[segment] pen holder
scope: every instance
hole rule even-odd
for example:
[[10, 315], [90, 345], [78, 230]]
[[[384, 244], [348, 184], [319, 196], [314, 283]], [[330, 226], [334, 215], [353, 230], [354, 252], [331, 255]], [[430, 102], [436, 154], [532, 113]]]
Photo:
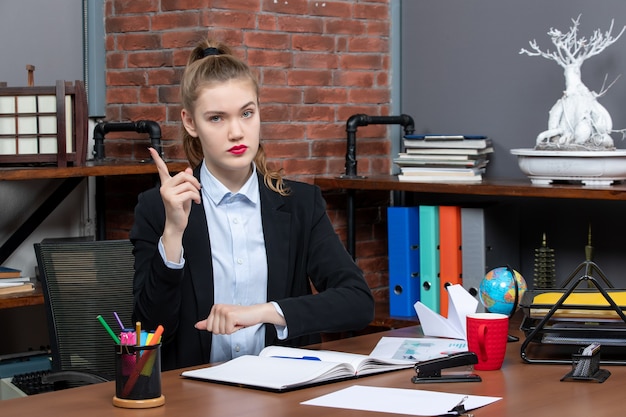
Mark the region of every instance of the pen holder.
[[572, 370], [565, 375], [561, 380], [562, 381], [570, 380], [603, 382], [610, 376], [610, 372], [607, 370], [599, 368], [600, 360], [600, 349], [599, 349], [591, 355], [575, 354], [572, 355]]
[[161, 390], [161, 361], [160, 354], [161, 344], [147, 346], [115, 345], [115, 382], [116, 390], [113, 399], [113, 405], [124, 408], [148, 408], [161, 406], [166, 402]]

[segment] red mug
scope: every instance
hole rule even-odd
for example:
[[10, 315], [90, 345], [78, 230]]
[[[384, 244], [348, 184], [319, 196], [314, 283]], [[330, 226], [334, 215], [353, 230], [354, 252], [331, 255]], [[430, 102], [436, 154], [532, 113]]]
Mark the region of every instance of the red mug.
[[507, 315], [496, 313], [473, 313], [466, 316], [468, 350], [475, 353], [478, 359], [478, 363], [474, 365], [474, 369], [479, 370], [496, 370], [501, 368], [505, 356], [507, 344], [509, 319]]

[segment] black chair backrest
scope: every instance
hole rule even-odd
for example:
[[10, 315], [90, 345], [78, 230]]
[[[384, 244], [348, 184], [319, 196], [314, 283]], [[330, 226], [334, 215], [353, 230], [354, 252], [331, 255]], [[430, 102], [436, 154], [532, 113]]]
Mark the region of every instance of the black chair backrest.
[[53, 371], [81, 370], [100, 374], [113, 380], [115, 371], [115, 342], [97, 319], [97, 315], [102, 315], [117, 335], [121, 330], [113, 314], [116, 311], [125, 326], [132, 328], [131, 318], [133, 303], [132, 289], [134, 270], [134, 258], [132, 252], [132, 243], [128, 240], [84, 241], [60, 240], [42, 241], [34, 245], [43, 289], [51, 347]]

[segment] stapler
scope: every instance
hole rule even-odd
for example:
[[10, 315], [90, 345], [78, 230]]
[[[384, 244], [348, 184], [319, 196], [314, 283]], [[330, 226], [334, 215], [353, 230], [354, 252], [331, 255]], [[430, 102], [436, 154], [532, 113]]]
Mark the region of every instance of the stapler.
[[475, 374], [458, 374], [442, 375], [442, 369], [454, 368], [457, 367], [471, 365], [478, 363], [478, 359], [475, 353], [471, 352], [463, 352], [453, 354], [443, 357], [417, 363], [415, 365], [416, 376], [412, 377], [412, 382], [417, 383], [459, 382], [482, 382], [480, 376]]

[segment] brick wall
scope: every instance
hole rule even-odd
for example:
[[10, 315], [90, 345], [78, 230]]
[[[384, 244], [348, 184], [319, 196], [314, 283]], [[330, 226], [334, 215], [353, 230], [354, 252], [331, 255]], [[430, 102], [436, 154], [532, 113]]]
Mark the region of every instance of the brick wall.
[[[289, 178], [312, 182], [314, 175], [337, 175], [344, 171], [346, 147], [345, 123], [352, 114], [388, 115], [390, 107], [390, 17], [389, 0], [327, 1], [300, 0], [109, 0], [105, 2], [106, 60], [106, 121], [155, 120], [161, 124], [165, 157], [171, 159], [185, 159], [179, 141], [179, 80], [190, 50], [199, 40], [208, 35], [227, 43], [257, 71], [261, 86], [262, 139], [271, 163], [284, 168]], [[370, 285], [383, 299], [387, 278], [385, 221], [381, 213], [386, 198], [385, 194], [358, 200], [358, 263], [365, 271]], [[107, 226], [109, 239], [127, 236], [137, 192], [152, 185], [153, 177], [131, 180], [110, 178], [107, 183]], [[390, 169], [388, 127], [379, 125], [358, 128], [359, 174], [388, 173]], [[148, 157], [146, 139], [139, 135], [110, 133], [107, 137], [107, 157], [143, 159]], [[339, 193], [328, 193], [329, 213], [340, 235], [345, 238], [344, 197]]]

